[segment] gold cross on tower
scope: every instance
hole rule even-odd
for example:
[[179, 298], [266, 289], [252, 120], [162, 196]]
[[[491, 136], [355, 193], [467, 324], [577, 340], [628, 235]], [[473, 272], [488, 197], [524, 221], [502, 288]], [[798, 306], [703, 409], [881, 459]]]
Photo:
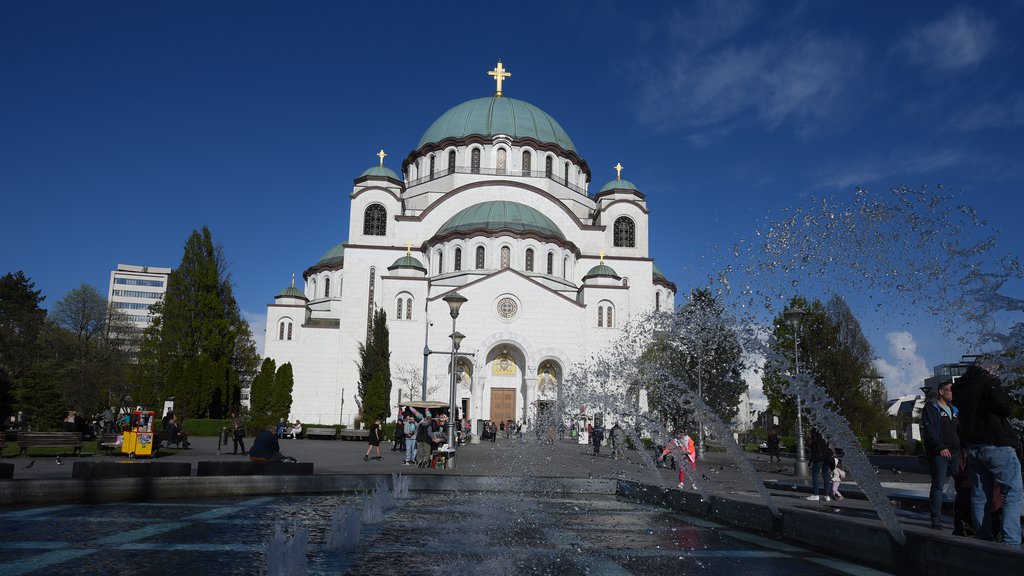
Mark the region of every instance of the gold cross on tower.
[[600, 260], [600, 264], [602, 264], [602, 266], [604, 262], [603, 261], [605, 253], [602, 248], [602, 250], [599, 251]]
[[488, 75], [494, 77], [497, 83], [496, 94], [494, 95], [498, 97], [502, 96], [502, 85], [503, 79], [511, 76], [511, 74], [504, 69], [501, 61], [499, 60], [495, 69], [488, 72]]
[[384, 159], [387, 155], [383, 150], [382, 148], [376, 155], [378, 156], [379, 160], [379, 166], [382, 167]]
[[407, 241], [407, 256], [411, 256], [411, 242], [409, 241]]
[[614, 168], [617, 172], [617, 180], [621, 180], [621, 172], [623, 168], [622, 164], [618, 162]]

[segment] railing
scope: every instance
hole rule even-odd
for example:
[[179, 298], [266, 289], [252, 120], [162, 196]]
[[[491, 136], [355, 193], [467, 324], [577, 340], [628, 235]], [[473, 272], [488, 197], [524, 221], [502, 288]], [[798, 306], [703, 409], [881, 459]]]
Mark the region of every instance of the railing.
[[508, 169], [476, 168], [461, 166], [457, 166], [453, 168], [446, 168], [436, 171], [431, 174], [406, 182], [406, 188], [415, 186], [453, 174], [464, 174], [519, 177], [528, 178], [546, 178], [573, 191], [585, 196], [590, 196], [584, 188], [568, 182], [563, 178], [545, 171], [516, 170]]

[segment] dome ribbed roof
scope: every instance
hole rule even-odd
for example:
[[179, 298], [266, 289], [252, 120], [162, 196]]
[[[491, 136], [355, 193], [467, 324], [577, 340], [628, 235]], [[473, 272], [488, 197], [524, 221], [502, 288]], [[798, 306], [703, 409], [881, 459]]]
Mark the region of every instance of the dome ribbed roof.
[[369, 176], [372, 177], [385, 177], [401, 181], [402, 179], [393, 171], [387, 167], [379, 166], [374, 166], [367, 169], [359, 176], [360, 178]]
[[666, 278], [663, 273], [657, 265], [652, 264], [652, 275], [655, 280], [659, 279], [666, 280]]
[[417, 148], [429, 143], [439, 142], [447, 138], [458, 138], [476, 134], [484, 136], [491, 136], [502, 134], [515, 138], [532, 138], [542, 142], [556, 144], [565, 150], [576, 152], [574, 144], [558, 122], [545, 112], [529, 103], [512, 98], [495, 96], [469, 100], [450, 109], [437, 119], [427, 130], [421, 139]]
[[623, 179], [618, 179], [616, 180], [612, 180], [605, 184], [599, 191], [599, 193], [614, 189], [629, 190], [638, 190], [638, 188], [630, 181]]
[[286, 297], [290, 297], [299, 298], [304, 300], [308, 300], [302, 291], [293, 286], [289, 286], [277, 294], [276, 298]]
[[464, 209], [448, 220], [438, 231], [437, 235], [445, 235], [451, 233], [460, 233], [508, 230], [515, 232], [535, 232], [564, 240], [565, 238], [555, 223], [539, 211], [526, 205], [508, 201], [487, 201]]
[[331, 264], [338, 262], [343, 262], [344, 258], [344, 243], [339, 243], [326, 252], [317, 262], [316, 265]]
[[414, 268], [426, 272], [426, 269], [422, 263], [416, 258], [410, 255], [406, 255], [396, 260], [388, 269], [391, 270], [398, 268]]
[[583, 278], [585, 280], [591, 277], [611, 277], [617, 279], [622, 278], [612, 268], [604, 264], [600, 264], [590, 269]]

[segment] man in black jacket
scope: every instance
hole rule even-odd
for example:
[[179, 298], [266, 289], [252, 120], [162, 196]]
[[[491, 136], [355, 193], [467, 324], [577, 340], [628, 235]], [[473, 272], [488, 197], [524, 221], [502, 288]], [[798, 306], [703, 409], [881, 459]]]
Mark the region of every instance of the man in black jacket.
[[994, 374], [999, 364], [989, 357], [980, 357], [953, 386], [954, 403], [959, 410], [962, 438], [967, 450], [968, 468], [971, 478], [972, 494], [971, 498], [972, 518], [977, 538], [993, 540], [992, 507], [994, 485], [998, 485], [1003, 498], [1002, 519], [1000, 531], [1004, 545], [1019, 546], [1021, 542], [1021, 524], [1022, 486], [1021, 465], [1016, 453], [1017, 439], [1007, 419], [1010, 415], [1010, 398]]
[[952, 382], [942, 382], [936, 389], [936, 397], [927, 402], [922, 410], [921, 418], [927, 459], [931, 476], [930, 500], [931, 528], [942, 529], [941, 512], [943, 501], [943, 488], [948, 476], [953, 475], [959, 470], [960, 452], [960, 441], [958, 427], [958, 409], [951, 404], [953, 397]]

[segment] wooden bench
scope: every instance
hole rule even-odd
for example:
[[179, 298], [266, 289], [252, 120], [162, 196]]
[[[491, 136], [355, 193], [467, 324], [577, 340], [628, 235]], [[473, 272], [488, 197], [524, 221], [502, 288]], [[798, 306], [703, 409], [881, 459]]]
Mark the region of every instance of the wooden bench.
[[878, 454], [902, 454], [903, 450], [902, 447], [894, 443], [877, 443], [873, 442], [871, 446], [872, 452]]
[[97, 442], [97, 447], [102, 450], [107, 454], [111, 454], [116, 450], [120, 450], [120, 445], [116, 443], [119, 434], [113, 433], [103, 433]]
[[369, 430], [361, 429], [342, 429], [339, 433], [340, 439], [345, 440], [367, 440], [369, 437]]
[[337, 439], [337, 431], [333, 428], [317, 428], [307, 427], [304, 432], [304, 435], [308, 438], [321, 438], [333, 440]]
[[17, 441], [20, 450], [20, 454], [26, 454], [28, 447], [69, 447], [73, 448], [75, 454], [80, 456], [83, 443], [81, 433], [77, 432], [20, 432]]

